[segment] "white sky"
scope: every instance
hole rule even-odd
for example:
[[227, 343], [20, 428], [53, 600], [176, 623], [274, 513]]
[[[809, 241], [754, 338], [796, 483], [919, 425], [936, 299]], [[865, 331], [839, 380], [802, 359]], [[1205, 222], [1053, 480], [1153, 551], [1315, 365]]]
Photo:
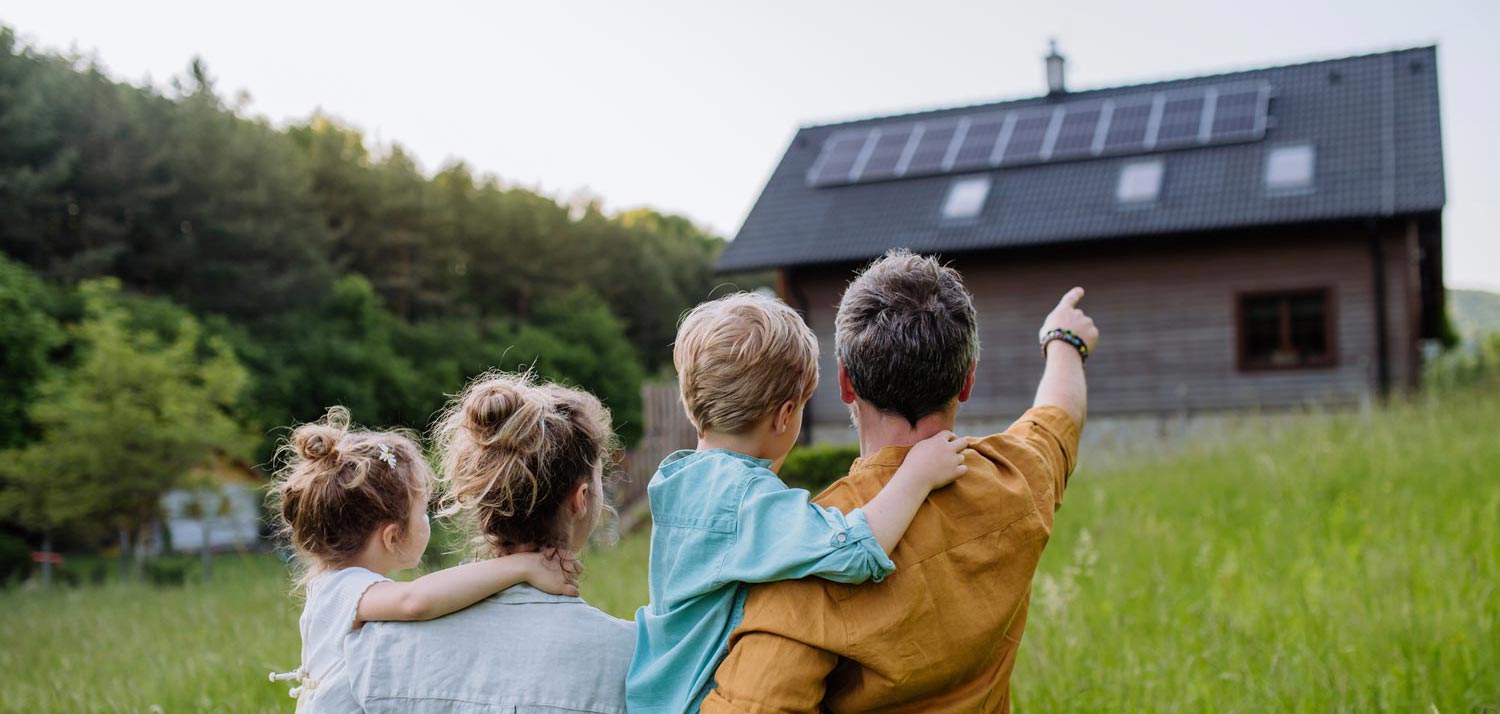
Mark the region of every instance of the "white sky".
[[504, 180], [564, 197], [582, 189], [601, 196], [611, 211], [641, 205], [684, 214], [731, 238], [798, 125], [829, 120], [1034, 95], [1044, 90], [1041, 56], [1053, 34], [1069, 59], [1069, 87], [1079, 89], [1324, 58], [1437, 42], [1448, 188], [1445, 259], [1449, 287], [1500, 288], [1500, 18], [1496, 0], [1152, 0], [837, 2], [758, 0], [751, 2], [280, 2], [70, 2], [62, 0], [6, 0], [0, 19], [41, 47], [94, 52], [118, 79], [163, 82], [202, 55], [225, 96], [248, 90], [251, 111], [283, 124], [321, 108], [384, 142], [398, 142], [418, 156], [429, 172], [455, 157]]

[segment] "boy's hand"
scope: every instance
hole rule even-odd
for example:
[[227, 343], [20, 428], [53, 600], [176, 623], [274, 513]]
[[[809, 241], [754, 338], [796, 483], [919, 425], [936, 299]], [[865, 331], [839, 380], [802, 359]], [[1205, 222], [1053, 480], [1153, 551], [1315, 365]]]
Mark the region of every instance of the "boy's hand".
[[538, 589], [550, 594], [573, 597], [579, 596], [579, 577], [583, 570], [582, 563], [565, 553], [550, 549], [542, 553], [529, 553], [516, 555], [526, 560], [526, 581]]
[[1081, 338], [1090, 351], [1094, 350], [1099, 336], [1099, 332], [1092, 319], [1076, 306], [1084, 295], [1084, 288], [1076, 287], [1066, 293], [1044, 321], [1040, 332], [1044, 334], [1054, 329], [1068, 329]]
[[957, 437], [952, 431], [943, 431], [914, 445], [909, 451], [899, 471], [906, 472], [919, 483], [930, 489], [936, 489], [948, 485], [965, 473], [964, 452], [969, 447], [969, 440]]

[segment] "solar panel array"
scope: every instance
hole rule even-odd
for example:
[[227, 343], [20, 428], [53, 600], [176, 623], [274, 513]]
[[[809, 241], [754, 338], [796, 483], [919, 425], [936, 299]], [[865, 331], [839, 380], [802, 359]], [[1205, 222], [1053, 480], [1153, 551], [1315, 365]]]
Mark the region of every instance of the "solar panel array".
[[1265, 136], [1270, 88], [1264, 81], [1144, 93], [1100, 100], [1086, 100], [836, 131], [825, 140], [821, 153], [808, 173], [808, 183], [816, 187], [1115, 155], [1137, 154], [1169, 149], [1258, 140]]

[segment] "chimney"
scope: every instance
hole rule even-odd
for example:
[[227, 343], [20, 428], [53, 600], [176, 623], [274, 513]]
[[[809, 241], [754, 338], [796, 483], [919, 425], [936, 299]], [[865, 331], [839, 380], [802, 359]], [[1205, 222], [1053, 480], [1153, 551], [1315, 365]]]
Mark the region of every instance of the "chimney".
[[1045, 56], [1045, 66], [1048, 89], [1048, 96], [1058, 96], [1066, 93], [1065, 80], [1065, 57], [1058, 53], [1055, 38], [1050, 38], [1049, 43], [1050, 53]]

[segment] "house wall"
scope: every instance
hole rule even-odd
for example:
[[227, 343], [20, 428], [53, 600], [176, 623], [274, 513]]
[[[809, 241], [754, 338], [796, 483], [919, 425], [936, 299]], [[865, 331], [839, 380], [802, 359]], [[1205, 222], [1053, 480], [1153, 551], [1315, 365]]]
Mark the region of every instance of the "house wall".
[[[261, 509], [264, 495], [260, 489], [242, 484], [226, 484], [209, 491], [184, 489], [177, 489], [162, 495], [161, 506], [165, 517], [164, 524], [169, 536], [171, 550], [175, 552], [199, 552], [205, 545], [211, 550], [255, 548], [259, 545]], [[195, 500], [200, 504], [198, 514], [204, 516], [195, 518], [192, 505]]]
[[[1101, 346], [1088, 362], [1091, 417], [1188, 416], [1230, 410], [1278, 410], [1307, 405], [1347, 405], [1369, 400], [1379, 393], [1374, 249], [1368, 224], [1343, 224], [1290, 231], [1226, 233], [954, 256], [950, 262], [963, 273], [980, 315], [981, 355], [972, 399], [960, 409], [961, 424], [1003, 424], [1029, 407], [1042, 367], [1035, 337], [1043, 319], [1066, 289], [1081, 284], [1088, 291], [1082, 305], [1101, 328]], [[1249, 372], [1237, 368], [1236, 298], [1242, 292], [1329, 287], [1335, 322], [1335, 362], [1329, 367]], [[838, 398], [832, 327], [839, 297], [857, 265], [794, 271], [786, 279], [785, 296], [802, 310], [820, 340], [822, 379], [810, 406], [814, 442], [852, 441], [847, 408]], [[1390, 382], [1394, 390], [1416, 387], [1421, 368], [1416, 337], [1419, 286], [1415, 269], [1415, 230], [1405, 221], [1378, 227], [1384, 273]]]

